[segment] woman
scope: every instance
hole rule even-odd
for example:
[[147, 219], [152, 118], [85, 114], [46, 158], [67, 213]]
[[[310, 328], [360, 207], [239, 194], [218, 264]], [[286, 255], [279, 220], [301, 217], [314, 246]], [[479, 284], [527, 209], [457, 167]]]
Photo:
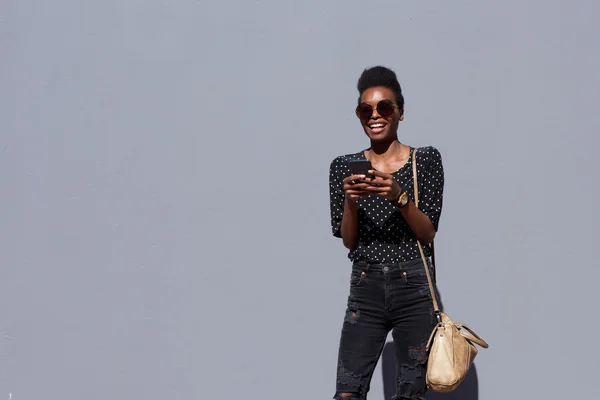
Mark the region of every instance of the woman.
[[[441, 155], [435, 147], [423, 147], [416, 149], [398, 141], [398, 125], [404, 118], [404, 98], [395, 73], [387, 68], [379, 66], [365, 70], [358, 81], [359, 103], [356, 112], [364, 131], [370, 140], [370, 147], [363, 151], [338, 157], [333, 160], [330, 167], [330, 204], [333, 235], [341, 238], [352, 262], [348, 303], [342, 330], [339, 351], [335, 400], [366, 400], [372, 375], [388, 335], [391, 330], [396, 350], [397, 382], [396, 399], [424, 399], [427, 389], [425, 380], [427, 355], [425, 345], [436, 322], [427, 279], [417, 243], [421, 242], [430, 269], [431, 244], [437, 231], [442, 207], [444, 176]], [[369, 160], [374, 168], [365, 175], [351, 175], [349, 162], [353, 160]], [[415, 149], [418, 178], [419, 208], [414, 203], [412, 155]]]

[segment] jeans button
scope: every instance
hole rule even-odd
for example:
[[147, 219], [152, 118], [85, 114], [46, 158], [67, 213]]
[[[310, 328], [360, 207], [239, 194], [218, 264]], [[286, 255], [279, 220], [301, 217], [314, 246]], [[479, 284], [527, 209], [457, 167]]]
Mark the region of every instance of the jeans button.
[[385, 272], [388, 272], [389, 268], [389, 266], [388, 268], [387, 266], [383, 268], [384, 273]]

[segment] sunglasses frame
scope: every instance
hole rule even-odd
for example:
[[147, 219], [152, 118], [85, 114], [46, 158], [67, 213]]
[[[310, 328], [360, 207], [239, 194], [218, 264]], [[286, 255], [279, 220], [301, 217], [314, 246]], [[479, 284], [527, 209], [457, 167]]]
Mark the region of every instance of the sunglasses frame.
[[[387, 118], [393, 114], [393, 109], [400, 109], [400, 107], [391, 100], [387, 99], [382, 99], [377, 103], [376, 107], [371, 106], [369, 103], [363, 102], [356, 107], [355, 112], [358, 118], [362, 120], [365, 119], [370, 119], [375, 109], [383, 118]], [[387, 115], [381, 113], [380, 110], [380, 105], [383, 103], [387, 103], [391, 104], [392, 108], [392, 112]], [[366, 104], [370, 109], [370, 113], [368, 117], [361, 117], [361, 107]]]

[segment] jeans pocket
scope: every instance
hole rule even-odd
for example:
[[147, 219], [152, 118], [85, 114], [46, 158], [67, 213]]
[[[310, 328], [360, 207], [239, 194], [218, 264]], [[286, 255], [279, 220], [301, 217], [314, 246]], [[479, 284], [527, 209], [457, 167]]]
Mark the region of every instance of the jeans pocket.
[[[426, 286], [429, 284], [423, 265], [419, 268], [411, 268], [402, 270], [402, 275], [405, 283], [410, 286], [419, 287]], [[432, 275], [431, 267], [429, 271]]]
[[354, 287], [361, 286], [363, 283], [365, 279], [366, 275], [365, 271], [355, 267], [352, 270], [350, 278], [350, 285]]

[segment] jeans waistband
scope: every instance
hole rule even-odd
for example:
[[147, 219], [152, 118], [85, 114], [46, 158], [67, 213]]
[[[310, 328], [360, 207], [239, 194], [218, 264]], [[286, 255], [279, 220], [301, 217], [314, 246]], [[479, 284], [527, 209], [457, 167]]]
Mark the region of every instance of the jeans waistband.
[[[412, 266], [418, 265], [422, 266], [424, 264], [421, 257], [415, 259], [401, 262], [391, 263], [382, 263], [365, 260], [358, 260], [353, 263], [353, 265], [368, 268], [398, 267], [403, 268], [414, 267]], [[432, 266], [431, 260], [429, 257], [425, 257], [427, 264], [431, 269]]]

